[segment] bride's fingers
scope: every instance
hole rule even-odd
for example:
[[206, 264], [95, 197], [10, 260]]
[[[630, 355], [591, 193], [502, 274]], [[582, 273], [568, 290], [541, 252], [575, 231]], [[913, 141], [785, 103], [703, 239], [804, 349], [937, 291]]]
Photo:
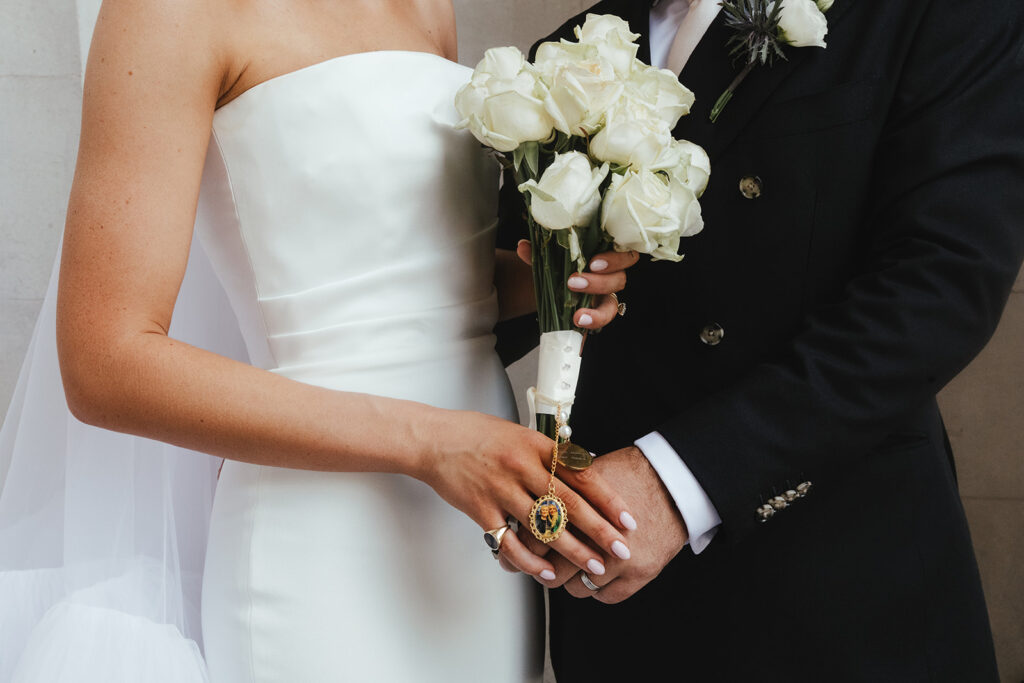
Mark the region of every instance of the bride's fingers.
[[[578, 532], [591, 540], [597, 547], [622, 560], [628, 560], [631, 554], [623, 535], [575, 491], [567, 487], [563, 482], [556, 480], [556, 494], [564, 503], [569, 521]], [[590, 547], [566, 531], [560, 538], [549, 545], [581, 569], [599, 574], [603, 573], [603, 559]]]
[[563, 482], [582, 497], [607, 520], [611, 521], [620, 529], [633, 532], [637, 527], [635, 520], [631, 514], [625, 501], [612, 485], [594, 469], [574, 470], [564, 468], [560, 470], [559, 477]]
[[618, 252], [610, 251], [612, 252], [604, 252], [593, 257], [588, 266], [589, 271], [595, 273], [607, 273], [625, 270], [631, 267], [637, 263], [639, 259], [639, 255], [638, 251]]
[[580, 308], [574, 313], [573, 322], [577, 327], [592, 330], [598, 330], [610, 324], [615, 318], [618, 312], [618, 302], [612, 295], [600, 295], [595, 301], [596, 306], [592, 308]]
[[530, 551], [515, 534], [507, 533], [503, 539], [499, 555], [511, 565], [522, 572], [547, 581], [555, 578], [554, 566], [548, 561]]
[[516, 253], [520, 260], [528, 265], [532, 265], [532, 247], [530, 241], [525, 239], [518, 241], [516, 249]]
[[567, 285], [570, 290], [581, 293], [595, 294], [609, 294], [622, 291], [626, 284], [626, 269], [636, 264], [640, 255], [634, 251], [624, 253], [606, 252], [598, 255], [591, 259], [587, 271], [582, 273], [575, 273], [568, 278]]
[[[629, 559], [630, 553], [623, 534], [575, 490], [567, 485], [559, 476], [554, 481], [554, 494], [562, 500], [570, 523], [583, 535], [592, 541], [596, 547], [620, 559]], [[609, 517], [625, 529], [629, 529], [630, 516], [623, 501], [597, 472], [575, 472], [563, 467], [562, 474], [581, 484], [608, 511]], [[570, 544], [572, 554], [558, 545], [561, 539], [549, 545], [582, 569], [587, 569], [588, 561], [602, 562], [599, 554], [592, 549], [583, 545], [577, 540]], [[552, 455], [549, 451], [544, 457], [545, 470], [534, 469], [523, 481], [528, 491], [538, 497], [547, 495], [550, 478], [549, 465]], [[521, 515], [516, 513], [516, 519], [530, 521], [530, 512]], [[627, 512], [627, 516], [623, 517], [621, 512]], [[562, 537], [570, 535], [563, 532]]]
[[511, 573], [520, 573], [519, 569], [509, 562], [505, 555], [499, 553], [498, 559], [498, 563], [501, 568], [505, 571]]
[[589, 272], [571, 274], [567, 281], [567, 285], [570, 290], [578, 293], [597, 294], [608, 294], [622, 291], [626, 284], [626, 273], [622, 271], [600, 274]]
[[[606, 571], [606, 563], [600, 554], [569, 531], [564, 531], [558, 539], [549, 543], [551, 547], [577, 568], [598, 576], [603, 575]], [[553, 572], [551, 578], [545, 580], [549, 582], [554, 580], [556, 576]]]

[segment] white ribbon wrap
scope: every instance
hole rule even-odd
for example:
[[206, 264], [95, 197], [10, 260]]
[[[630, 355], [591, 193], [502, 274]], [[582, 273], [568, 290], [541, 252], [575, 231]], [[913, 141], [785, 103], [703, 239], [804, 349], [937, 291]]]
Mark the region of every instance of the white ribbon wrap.
[[537, 413], [555, 415], [559, 406], [569, 414], [574, 399], [580, 370], [583, 335], [575, 331], [556, 331], [542, 333], [540, 340], [537, 385], [527, 390], [527, 398], [530, 412], [530, 429], [537, 429], [536, 418]]

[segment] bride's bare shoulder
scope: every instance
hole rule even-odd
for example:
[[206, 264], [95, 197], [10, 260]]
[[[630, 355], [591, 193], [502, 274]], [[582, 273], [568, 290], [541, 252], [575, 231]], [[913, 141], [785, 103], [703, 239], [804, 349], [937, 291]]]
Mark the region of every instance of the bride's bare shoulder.
[[237, 58], [233, 51], [230, 24], [239, 11], [234, 0], [103, 0], [96, 24], [87, 67], [87, 83], [100, 79], [110, 86], [110, 79], [132, 79], [169, 84], [181, 79], [191, 80], [194, 86], [221, 90], [229, 79], [232, 66]]
[[452, 0], [422, 0], [422, 6], [424, 13], [424, 20], [431, 35], [435, 36], [443, 55], [449, 59], [457, 61], [458, 56], [456, 22], [456, 17]]

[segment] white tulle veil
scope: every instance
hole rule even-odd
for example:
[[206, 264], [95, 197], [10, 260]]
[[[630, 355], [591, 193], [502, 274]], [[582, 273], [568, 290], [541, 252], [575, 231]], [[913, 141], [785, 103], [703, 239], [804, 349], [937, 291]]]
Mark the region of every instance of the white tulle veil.
[[[0, 683], [188, 683], [207, 680], [201, 654], [200, 593], [208, 524], [220, 459], [157, 442], [90, 427], [75, 420], [67, 409], [56, 356], [55, 321], [58, 269], [56, 264], [0, 436], [0, 463], [10, 463], [0, 494]], [[170, 331], [172, 337], [239, 359], [247, 358], [234, 315], [201, 246], [195, 241]], [[88, 44], [100, 0], [80, 0], [78, 9], [83, 55]]]

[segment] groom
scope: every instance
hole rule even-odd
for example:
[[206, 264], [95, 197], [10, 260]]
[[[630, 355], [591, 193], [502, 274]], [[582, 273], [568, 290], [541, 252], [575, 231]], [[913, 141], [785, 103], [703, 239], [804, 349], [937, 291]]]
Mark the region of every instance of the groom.
[[[583, 576], [562, 560], [551, 596], [551, 653], [558, 681], [995, 681], [997, 676], [987, 616], [949, 447], [934, 395], [982, 349], [996, 326], [1024, 254], [1024, 4], [1016, 0], [837, 0], [828, 11], [827, 49], [784, 47], [787, 60], [753, 69], [715, 124], [709, 121], [710, 107], [738, 72], [725, 45], [732, 32], [710, 0], [603, 0], [588, 11], [620, 15], [642, 36], [639, 58], [663, 66], [674, 42], [697, 44], [680, 75], [698, 100], [674, 134], [702, 145], [712, 158], [711, 184], [702, 199], [705, 232], [684, 242], [682, 264], [642, 263], [629, 272], [627, 317], [589, 341], [572, 422], [580, 443], [603, 455], [594, 464], [625, 496], [640, 526], [630, 534], [631, 561], [610, 561], [606, 574]], [[507, 247], [524, 235], [514, 202], [505, 196], [503, 228]], [[547, 38], [569, 39], [582, 13]], [[517, 341], [515, 329], [505, 329], [503, 345]]]

